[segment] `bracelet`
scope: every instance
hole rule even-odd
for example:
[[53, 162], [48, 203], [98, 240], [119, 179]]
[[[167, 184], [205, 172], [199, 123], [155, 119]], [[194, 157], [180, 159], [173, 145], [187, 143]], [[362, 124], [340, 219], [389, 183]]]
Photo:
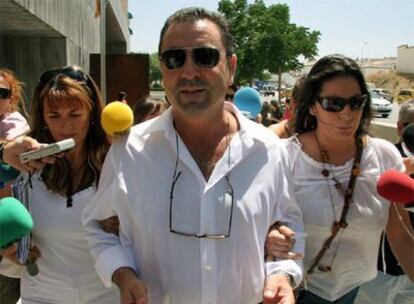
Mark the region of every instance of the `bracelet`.
[[278, 274], [283, 275], [288, 278], [289, 282], [292, 287], [295, 286], [294, 280], [293, 276], [285, 271], [281, 270], [278, 270], [272, 273], [271, 274], [271, 275], [275, 275]]

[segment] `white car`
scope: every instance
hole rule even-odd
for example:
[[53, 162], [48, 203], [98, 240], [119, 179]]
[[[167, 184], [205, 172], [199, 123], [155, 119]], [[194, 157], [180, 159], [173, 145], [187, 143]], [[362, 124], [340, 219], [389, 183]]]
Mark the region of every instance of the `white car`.
[[385, 99], [391, 102], [393, 101], [393, 97], [391, 92], [389, 90], [381, 88], [376, 88], [371, 90], [373, 91]]
[[369, 90], [369, 91], [371, 98], [371, 107], [373, 111], [374, 115], [380, 115], [384, 118], [387, 118], [390, 114], [392, 110], [392, 103], [378, 95], [377, 93], [371, 90]]

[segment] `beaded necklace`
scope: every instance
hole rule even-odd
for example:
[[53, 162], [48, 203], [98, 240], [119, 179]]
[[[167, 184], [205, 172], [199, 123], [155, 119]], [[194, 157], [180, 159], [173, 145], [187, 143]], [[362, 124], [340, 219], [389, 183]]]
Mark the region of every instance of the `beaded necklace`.
[[[339, 244], [338, 245], [330, 266], [319, 265], [321, 261], [337, 235], [340, 231], [343, 233], [342, 229], [346, 229], [347, 225], [346, 218], [350, 206], [354, 188], [357, 178], [360, 173], [360, 164], [363, 147], [362, 140], [359, 136], [356, 140], [356, 151], [353, 165], [351, 171], [350, 178], [347, 189], [345, 191], [337, 179], [333, 178], [336, 188], [343, 192], [344, 196], [344, 204], [339, 221], [337, 219], [334, 213], [334, 221], [331, 234], [325, 241], [322, 247], [314, 259], [306, 274], [305, 283], [306, 285], [306, 280], [314, 271], [318, 266], [318, 270], [325, 272], [332, 271], [332, 264], [338, 252]], [[322, 149], [318, 138], [315, 131], [315, 137], [318, 144], [322, 162], [327, 165], [329, 159], [328, 156], [327, 151]], [[321, 173], [325, 178], [329, 178], [329, 171], [325, 166]], [[330, 192], [331, 205], [334, 207], [331, 193]]]

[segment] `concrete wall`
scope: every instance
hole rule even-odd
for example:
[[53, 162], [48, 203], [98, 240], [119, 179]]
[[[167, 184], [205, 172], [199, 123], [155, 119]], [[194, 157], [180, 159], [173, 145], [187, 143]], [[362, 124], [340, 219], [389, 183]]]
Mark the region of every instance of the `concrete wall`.
[[403, 45], [398, 47], [397, 52], [397, 67], [396, 69], [398, 73], [414, 74], [414, 46]]
[[94, 18], [95, 10], [95, 1], [85, 0], [55, 0], [51, 1], [39, 0], [15, 0], [15, 2], [25, 8], [39, 19], [46, 23], [68, 39], [73, 41], [76, 44], [87, 50], [91, 53], [99, 51], [99, 18]]
[[[0, 0], [0, 66], [4, 66], [16, 72], [20, 80], [26, 83], [25, 94], [30, 97], [41, 73], [49, 68], [74, 64], [79, 65], [89, 72], [91, 54], [100, 52], [100, 17], [95, 17], [97, 0]], [[125, 54], [129, 46], [129, 38], [127, 12], [128, 0], [109, 0], [106, 11], [106, 37], [107, 53], [112, 54], [116, 53]]]
[[385, 123], [372, 123], [370, 127], [369, 132], [372, 136], [382, 138], [394, 143], [398, 141], [398, 138], [396, 125], [393, 125]]
[[0, 65], [4, 66], [16, 72], [17, 75], [24, 84], [24, 92], [28, 101], [31, 98], [33, 91], [41, 73], [46, 70], [53, 67], [66, 65], [67, 61], [66, 50], [66, 38], [31, 38], [23, 37], [11, 38], [7, 37], [0, 39], [0, 54], [2, 54], [0, 61]]

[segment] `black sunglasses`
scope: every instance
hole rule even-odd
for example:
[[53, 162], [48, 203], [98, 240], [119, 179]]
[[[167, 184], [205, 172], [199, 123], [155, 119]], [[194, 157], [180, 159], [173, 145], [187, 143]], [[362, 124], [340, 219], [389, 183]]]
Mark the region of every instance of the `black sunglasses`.
[[193, 61], [198, 67], [203, 68], [211, 68], [215, 67], [218, 63], [220, 59], [220, 52], [218, 49], [211, 47], [198, 47], [196, 48], [191, 48], [173, 49], [167, 50], [161, 53], [159, 57], [160, 61], [163, 62], [168, 69], [177, 69], [182, 67], [185, 63], [187, 55], [187, 51], [191, 52]]
[[0, 99], [7, 99], [11, 97], [11, 92], [13, 92], [9, 89], [5, 88], [0, 88]]
[[368, 95], [366, 94], [362, 94], [364, 95], [358, 95], [347, 99], [339, 97], [318, 97], [317, 100], [325, 111], [332, 112], [338, 112], [342, 111], [348, 103], [352, 111], [358, 110], [364, 107], [368, 99]]
[[42, 83], [50, 81], [53, 78], [58, 75], [64, 75], [70, 78], [79, 82], [82, 82], [86, 84], [88, 83], [88, 78], [84, 72], [82, 70], [74, 68], [74, 67], [69, 66], [64, 68], [52, 69], [47, 71], [42, 74], [40, 78], [40, 82]]
[[179, 153], [179, 145], [177, 132], [175, 132], [176, 146], [177, 156], [176, 158], [174, 172], [170, 190], [170, 198], [169, 221], [169, 229], [171, 233], [187, 237], [192, 237], [200, 239], [216, 239], [214, 240], [225, 239], [231, 236], [231, 231], [232, 223], [234, 204], [235, 206], [235, 197], [233, 188], [230, 177], [230, 170], [225, 176], [225, 178], [227, 183], [227, 187], [225, 195], [226, 198], [230, 198], [231, 202], [230, 209], [230, 213], [228, 225], [227, 229], [224, 233], [220, 234], [209, 234], [197, 232], [185, 232], [174, 228], [173, 214], [174, 202], [174, 190], [177, 182], [182, 172], [178, 171]]

